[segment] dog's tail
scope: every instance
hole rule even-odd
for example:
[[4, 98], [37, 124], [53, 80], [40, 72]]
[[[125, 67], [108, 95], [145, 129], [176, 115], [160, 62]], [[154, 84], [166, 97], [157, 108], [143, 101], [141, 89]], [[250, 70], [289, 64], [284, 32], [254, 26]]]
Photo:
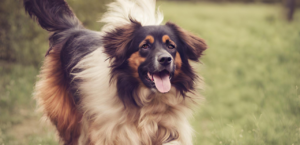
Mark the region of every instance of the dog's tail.
[[[70, 90], [70, 83], [69, 72], [65, 71], [63, 66], [68, 66], [69, 63], [62, 61], [66, 59], [72, 59], [67, 56], [63, 56], [62, 51], [70, 52], [69, 47], [65, 47], [66, 41], [70, 40], [68, 45], [72, 45], [71, 42], [70, 38], [74, 33], [79, 34], [83, 27], [81, 23], [64, 0], [24, 0], [24, 6], [27, 13], [40, 24], [40, 26], [50, 32], [50, 38], [49, 36], [50, 45], [39, 77], [41, 79], [37, 82], [34, 95], [37, 100], [40, 107], [56, 127], [59, 133], [59, 134], [65, 145], [75, 145], [79, 138], [81, 129], [80, 121], [82, 114], [77, 110], [73, 95]], [[77, 48], [82, 45], [76, 45]]]
[[83, 27], [80, 22], [70, 8], [67, 3], [63, 0], [24, 0], [24, 6], [26, 11], [33, 19], [37, 20], [41, 27], [45, 29], [50, 32], [57, 32], [66, 30], [72, 28], [79, 28]]

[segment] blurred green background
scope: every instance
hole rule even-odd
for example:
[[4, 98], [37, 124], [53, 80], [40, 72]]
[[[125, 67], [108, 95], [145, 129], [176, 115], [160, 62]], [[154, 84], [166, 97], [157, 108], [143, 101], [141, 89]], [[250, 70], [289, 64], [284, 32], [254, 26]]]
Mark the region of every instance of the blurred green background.
[[[285, 1], [279, 0], [213, 0], [213, 2], [190, 0], [192, 1], [159, 1], [158, 4], [165, 15], [165, 21], [173, 21], [185, 29], [205, 39], [210, 47], [202, 58], [202, 64], [197, 67], [206, 83], [203, 93], [206, 99], [195, 113], [195, 117], [191, 121], [195, 130], [194, 145], [300, 145], [300, 139], [300, 15], [299, 11], [295, 11], [293, 21], [287, 21], [286, 16]], [[47, 37], [47, 32], [43, 30], [25, 14], [20, 0], [1, 0], [0, 9], [0, 145], [55, 145], [58, 141], [53, 128], [40, 121], [41, 115], [36, 112], [36, 104], [32, 97], [34, 83], [48, 46]], [[109, 0], [67, 0], [79, 18], [88, 29], [100, 30], [102, 24], [96, 22], [102, 15]]]

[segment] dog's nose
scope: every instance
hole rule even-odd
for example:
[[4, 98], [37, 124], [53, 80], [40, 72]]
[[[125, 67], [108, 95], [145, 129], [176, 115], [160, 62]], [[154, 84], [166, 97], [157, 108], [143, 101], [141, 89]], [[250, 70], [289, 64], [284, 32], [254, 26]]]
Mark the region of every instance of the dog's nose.
[[165, 66], [169, 65], [172, 61], [172, 57], [168, 56], [170, 55], [162, 54], [164, 55], [160, 55], [158, 58], [158, 62], [162, 65]]

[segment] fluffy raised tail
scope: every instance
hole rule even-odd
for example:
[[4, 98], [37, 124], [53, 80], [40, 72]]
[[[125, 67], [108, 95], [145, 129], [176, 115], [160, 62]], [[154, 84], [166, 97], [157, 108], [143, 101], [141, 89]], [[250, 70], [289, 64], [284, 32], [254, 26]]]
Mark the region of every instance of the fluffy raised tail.
[[78, 28], [82, 27], [81, 23], [80, 22], [70, 8], [67, 3], [63, 0], [24, 0], [24, 6], [26, 11], [33, 19], [37, 20], [41, 27], [45, 29], [50, 32], [64, 31], [65, 30], [72, 28]]
[[56, 127], [59, 133], [59, 135], [64, 145], [77, 145], [81, 129], [81, 119], [82, 113], [77, 109], [71, 89], [71, 79], [70, 72], [68, 68], [75, 65], [79, 61], [81, 57], [85, 55], [87, 50], [91, 50], [86, 46], [83, 40], [79, 45], [76, 40], [81, 40], [82, 38], [86, 38], [85, 40], [94, 40], [94, 35], [90, 35], [89, 31], [82, 29], [83, 27], [80, 22], [64, 0], [24, 0], [24, 6], [27, 13], [40, 24], [40, 26], [50, 32], [49, 42], [50, 40], [50, 47], [48, 51], [39, 76], [39, 80], [36, 84], [34, 95], [40, 107], [44, 113]]

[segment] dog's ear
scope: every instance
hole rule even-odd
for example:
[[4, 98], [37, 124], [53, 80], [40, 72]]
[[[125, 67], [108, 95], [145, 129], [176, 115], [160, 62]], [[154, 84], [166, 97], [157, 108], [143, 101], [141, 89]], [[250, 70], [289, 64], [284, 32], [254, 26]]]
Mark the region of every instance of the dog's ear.
[[184, 45], [182, 49], [187, 55], [187, 56], [190, 60], [197, 61], [199, 61], [198, 60], [202, 54], [203, 51], [207, 49], [207, 46], [204, 40], [203, 39], [196, 36], [186, 31], [175, 24], [170, 22], [167, 22], [166, 25], [167, 26], [171, 28], [179, 38], [182, 42]]
[[117, 28], [112, 31], [106, 32], [106, 33], [103, 38], [104, 48], [105, 46], [105, 51], [104, 51], [110, 58], [114, 58], [115, 60], [116, 61], [126, 59], [126, 49], [133, 38], [134, 31], [141, 27], [141, 25], [140, 23], [133, 20], [131, 20], [131, 23]]

